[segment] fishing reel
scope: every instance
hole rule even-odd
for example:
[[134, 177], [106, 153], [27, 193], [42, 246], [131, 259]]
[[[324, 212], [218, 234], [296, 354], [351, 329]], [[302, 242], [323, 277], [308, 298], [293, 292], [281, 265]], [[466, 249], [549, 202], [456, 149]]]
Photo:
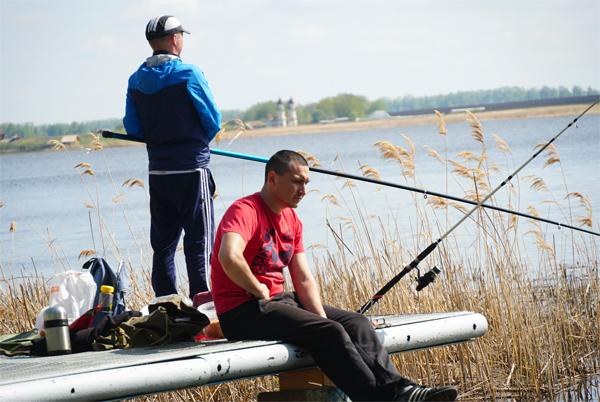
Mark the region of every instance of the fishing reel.
[[416, 279], [418, 283], [416, 289], [418, 291], [420, 291], [431, 283], [435, 281], [436, 276], [441, 273], [441, 270], [435, 266], [434, 267], [423, 275], [421, 275], [420, 271], [417, 266], [417, 269], [418, 275]]

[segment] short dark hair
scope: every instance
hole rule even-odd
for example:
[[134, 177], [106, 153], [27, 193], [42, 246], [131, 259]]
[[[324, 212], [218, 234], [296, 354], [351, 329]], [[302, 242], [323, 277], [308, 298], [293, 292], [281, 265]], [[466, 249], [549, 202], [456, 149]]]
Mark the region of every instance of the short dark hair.
[[302, 166], [308, 166], [308, 162], [302, 155], [297, 152], [289, 150], [280, 150], [273, 155], [268, 161], [266, 165], [265, 172], [265, 182], [267, 181], [268, 173], [271, 171], [275, 171], [278, 175], [282, 175], [290, 171], [290, 164], [293, 162], [297, 163]]

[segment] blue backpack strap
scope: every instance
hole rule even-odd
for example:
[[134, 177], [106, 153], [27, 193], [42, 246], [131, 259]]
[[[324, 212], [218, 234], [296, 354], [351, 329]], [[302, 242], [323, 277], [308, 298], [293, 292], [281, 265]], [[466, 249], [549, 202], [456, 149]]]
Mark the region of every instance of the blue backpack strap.
[[114, 314], [120, 314], [126, 310], [125, 301], [125, 295], [130, 292], [131, 287], [129, 275], [128, 271], [124, 265], [122, 259], [118, 267], [116, 275], [117, 286], [115, 288], [115, 294], [113, 304], [113, 308]]

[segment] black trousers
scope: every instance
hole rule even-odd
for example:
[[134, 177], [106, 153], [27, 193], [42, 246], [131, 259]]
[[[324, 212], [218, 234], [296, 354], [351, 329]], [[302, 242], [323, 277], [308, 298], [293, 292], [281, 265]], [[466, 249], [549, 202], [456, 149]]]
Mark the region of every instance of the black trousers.
[[413, 383], [401, 377], [391, 361], [387, 352], [381, 343], [368, 318], [361, 314], [342, 310], [329, 306], [324, 306], [327, 320], [300, 307], [295, 293], [285, 292], [267, 301], [263, 300], [253, 300], [220, 315], [219, 319], [224, 335], [231, 340], [280, 340], [301, 347], [312, 355], [317, 364], [330, 379], [354, 401], [372, 401], [389, 400], [398, 387], [404, 387]]
[[176, 271], [174, 259], [176, 248], [183, 229], [184, 233], [183, 245], [189, 284], [190, 299], [196, 294], [208, 290], [207, 278], [210, 267], [210, 258], [214, 237], [214, 217], [212, 197], [215, 190], [215, 185], [209, 169], [203, 169], [199, 171], [180, 174], [157, 175], [153, 174], [149, 175], [151, 226], [150, 238], [153, 251], [152, 282], [153, 289], [157, 297], [177, 293], [176, 280]]

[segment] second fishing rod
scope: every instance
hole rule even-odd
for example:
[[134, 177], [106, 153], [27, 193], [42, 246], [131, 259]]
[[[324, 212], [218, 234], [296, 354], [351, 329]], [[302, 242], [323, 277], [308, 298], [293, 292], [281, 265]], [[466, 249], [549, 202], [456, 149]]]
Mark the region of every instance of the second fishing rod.
[[[410, 263], [404, 267], [402, 271], [395, 276], [373, 295], [357, 312], [364, 314], [379, 301], [380, 301], [387, 292], [397, 284], [400, 279], [417, 267], [419, 263], [423, 260], [451, 233], [467, 219], [499, 190], [503, 187], [527, 165], [539, 155], [568, 129], [572, 126], [593, 107], [600, 102], [600, 97], [576, 117], [564, 128], [541, 147], [527, 160], [480, 201], [456, 223], [440, 237], [419, 253], [417, 257]], [[430, 284], [441, 271], [441, 270], [435, 267], [423, 276], [419, 275], [417, 279], [418, 283], [417, 288], [418, 292]]]

